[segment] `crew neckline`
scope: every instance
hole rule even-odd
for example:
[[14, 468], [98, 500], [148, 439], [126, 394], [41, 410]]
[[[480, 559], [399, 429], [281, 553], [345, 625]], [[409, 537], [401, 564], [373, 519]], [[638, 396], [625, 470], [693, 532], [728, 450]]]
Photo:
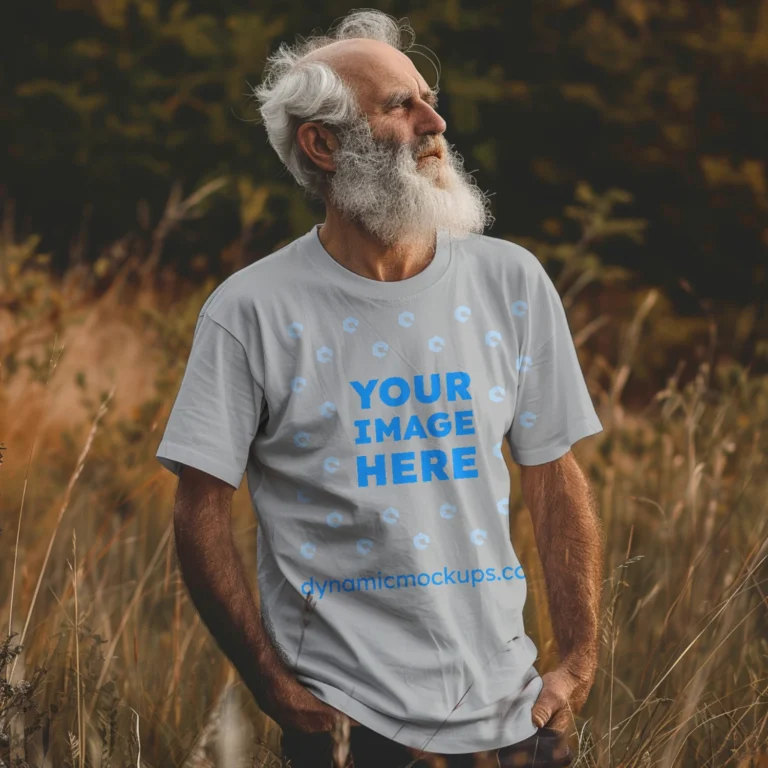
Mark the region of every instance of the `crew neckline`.
[[448, 230], [442, 228], [437, 231], [435, 255], [429, 264], [420, 272], [406, 279], [393, 281], [381, 281], [363, 276], [345, 267], [330, 255], [321, 242], [319, 235], [320, 224], [316, 224], [305, 236], [306, 244], [312, 263], [317, 268], [330, 279], [355, 294], [371, 298], [400, 299], [412, 296], [432, 286], [446, 273], [451, 261], [451, 240]]

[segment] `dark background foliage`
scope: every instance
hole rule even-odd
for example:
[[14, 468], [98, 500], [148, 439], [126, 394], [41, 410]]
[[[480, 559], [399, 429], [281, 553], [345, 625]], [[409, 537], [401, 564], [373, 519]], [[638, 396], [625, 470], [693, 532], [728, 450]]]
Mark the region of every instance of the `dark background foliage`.
[[[511, 239], [529, 236], [554, 243], [575, 234], [575, 224], [562, 215], [581, 179], [600, 192], [612, 187], [630, 190], [634, 199], [624, 214], [649, 221], [644, 241], [608, 240], [600, 248], [601, 261], [637, 271], [647, 283], [660, 285], [682, 314], [698, 308], [679, 284], [682, 277], [698, 296], [724, 303], [764, 303], [767, 294], [768, 198], [765, 161], [768, 66], [768, 1], [745, 2], [521, 0], [512, 3], [450, 0], [446, 2], [379, 2], [377, 8], [410, 20], [419, 42], [441, 59], [440, 110], [449, 125], [445, 136], [462, 154], [481, 187], [492, 192], [496, 222], [488, 234]], [[180, 273], [201, 253], [213, 274], [223, 269], [219, 254], [236, 239], [245, 245], [239, 264], [254, 261], [322, 218], [322, 208], [308, 202], [272, 152], [249, 97], [249, 86], [259, 81], [266, 56], [282, 41], [323, 30], [352, 8], [344, 3], [129, 0], [37, 0], [16, 6], [2, 28], [3, 67], [0, 71], [1, 200], [14, 199], [17, 232], [40, 232], [58, 270], [71, 260], [69, 245], [81, 230], [89, 233], [83, 258], [93, 261], [105, 245], [127, 230], [147, 228], [161, 216], [172, 182], [180, 180], [186, 195], [205, 181], [224, 175], [231, 181], [207, 204], [206, 215], [168, 240], [162, 258]], [[437, 76], [426, 57], [413, 57], [430, 84]]]

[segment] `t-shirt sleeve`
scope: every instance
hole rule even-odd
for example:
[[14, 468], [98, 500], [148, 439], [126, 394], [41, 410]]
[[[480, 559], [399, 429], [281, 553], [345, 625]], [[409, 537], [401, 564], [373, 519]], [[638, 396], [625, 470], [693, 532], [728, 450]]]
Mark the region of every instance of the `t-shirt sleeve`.
[[595, 409], [581, 368], [563, 304], [555, 286], [541, 264], [536, 260], [527, 316], [529, 327], [521, 334], [522, 346], [518, 360], [518, 380], [516, 406], [512, 425], [506, 435], [513, 460], [520, 465], [537, 465], [558, 459], [568, 452], [575, 443], [585, 437], [601, 432], [603, 428]]
[[194, 467], [239, 488], [247, 463], [252, 442], [257, 432], [264, 402], [262, 383], [258, 379], [258, 367], [251, 364], [244, 344], [226, 328], [204, 312], [198, 319], [185, 372], [156, 455], [162, 465], [178, 476], [183, 465]]

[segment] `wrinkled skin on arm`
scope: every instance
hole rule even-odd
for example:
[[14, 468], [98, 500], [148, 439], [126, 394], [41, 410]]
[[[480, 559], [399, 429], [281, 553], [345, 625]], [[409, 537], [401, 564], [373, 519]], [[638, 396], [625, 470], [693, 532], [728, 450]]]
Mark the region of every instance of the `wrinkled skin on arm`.
[[263, 624], [261, 614], [251, 591], [240, 554], [234, 542], [231, 526], [231, 511], [234, 488], [226, 482], [189, 466], [184, 466], [181, 473], [174, 508], [174, 530], [180, 568], [191, 598], [201, 617], [220, 647], [231, 661], [263, 711], [283, 728], [290, 727], [309, 732], [332, 730], [342, 714], [321, 701], [298, 681], [282, 649], [273, 644]]
[[573, 717], [584, 705], [594, 681], [598, 662], [599, 640], [598, 636], [604, 557], [604, 535], [597, 513], [594, 492], [570, 450], [561, 459], [535, 466], [520, 466], [522, 494], [531, 515], [537, 546], [545, 577], [553, 631], [558, 644], [561, 662], [557, 669], [542, 676], [545, 684], [533, 709], [534, 723], [540, 727], [544, 725], [563, 731], [573, 722]]

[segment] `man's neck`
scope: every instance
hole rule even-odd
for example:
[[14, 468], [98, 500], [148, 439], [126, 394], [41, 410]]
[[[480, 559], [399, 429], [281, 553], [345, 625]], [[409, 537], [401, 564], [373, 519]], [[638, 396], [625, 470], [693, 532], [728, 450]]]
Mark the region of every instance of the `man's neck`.
[[341, 218], [328, 209], [326, 220], [321, 226], [318, 234], [323, 247], [336, 261], [346, 268], [366, 278], [388, 282], [404, 280], [414, 276], [424, 270], [434, 258], [436, 246], [435, 234], [426, 240], [411, 239], [389, 246], [383, 244], [355, 223]]

